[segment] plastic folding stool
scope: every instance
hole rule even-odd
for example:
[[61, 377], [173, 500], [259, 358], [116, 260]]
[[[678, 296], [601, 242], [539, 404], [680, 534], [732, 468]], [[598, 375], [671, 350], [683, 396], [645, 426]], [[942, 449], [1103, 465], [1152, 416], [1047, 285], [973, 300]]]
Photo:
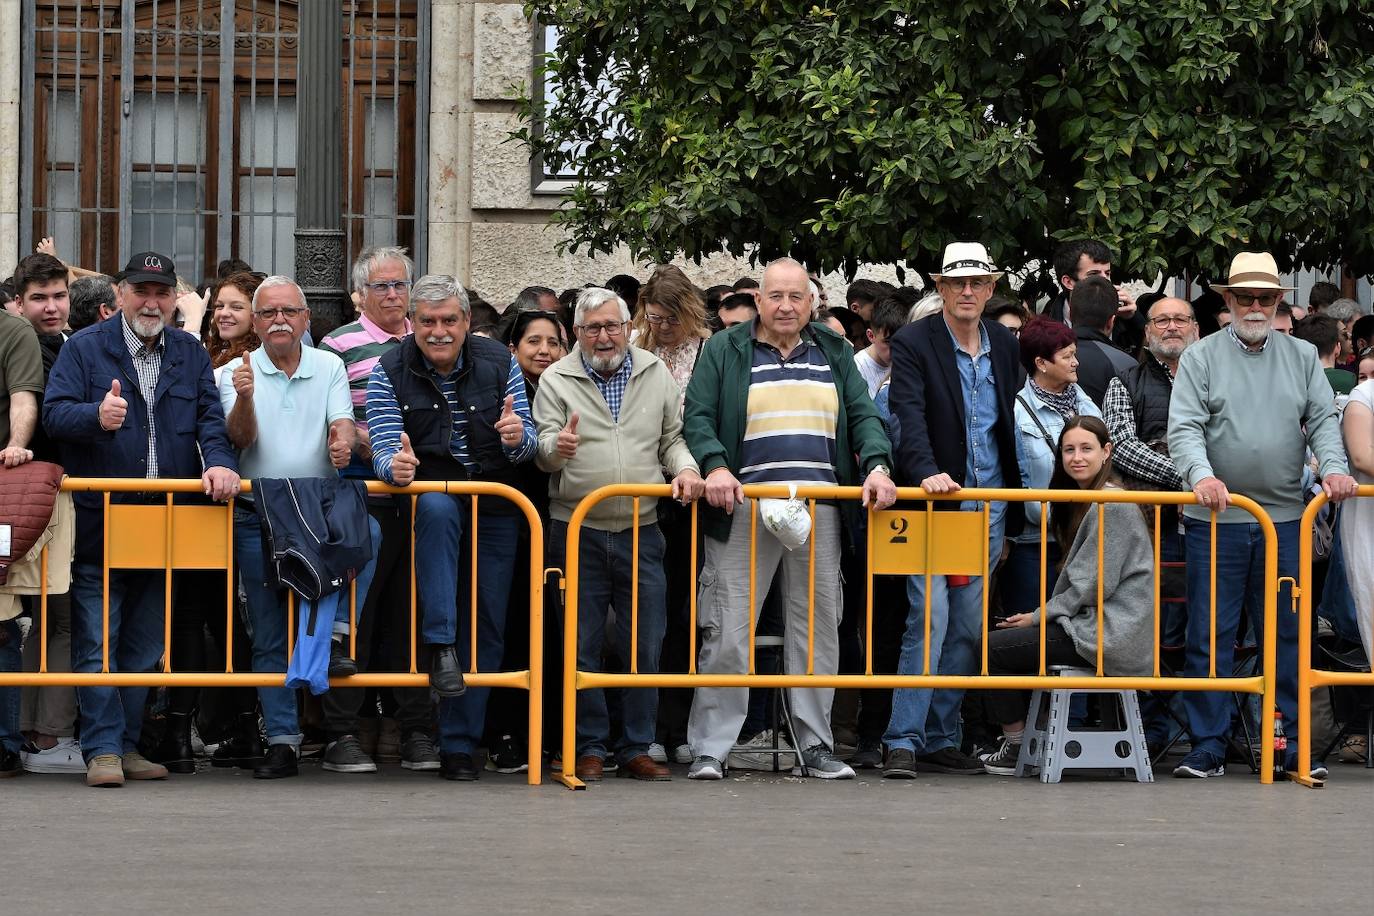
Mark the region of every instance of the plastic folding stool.
[[[1116, 769], [1134, 773], [1137, 782], [1153, 782], [1153, 774], [1135, 690], [1089, 689], [1038, 689], [1033, 691], [1021, 749], [1015, 772], [1019, 778], [1037, 771], [1043, 783], [1059, 783], [1064, 771], [1083, 769]], [[1070, 699], [1078, 693], [1116, 696], [1117, 720], [1122, 728], [1109, 730], [1073, 728], [1070, 722]], [[1084, 668], [1057, 666], [1051, 668], [1051, 673], [1066, 677], [1094, 677], [1095, 671]]]

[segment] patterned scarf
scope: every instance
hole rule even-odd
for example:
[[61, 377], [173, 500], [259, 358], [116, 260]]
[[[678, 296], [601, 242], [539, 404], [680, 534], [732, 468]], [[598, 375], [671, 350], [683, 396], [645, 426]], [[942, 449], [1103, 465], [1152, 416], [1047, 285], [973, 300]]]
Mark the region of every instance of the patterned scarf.
[[1078, 405], [1078, 390], [1076, 384], [1068, 384], [1062, 393], [1052, 393], [1042, 388], [1032, 379], [1030, 383], [1031, 388], [1038, 399], [1061, 415], [1066, 420], [1070, 419], [1079, 414]]

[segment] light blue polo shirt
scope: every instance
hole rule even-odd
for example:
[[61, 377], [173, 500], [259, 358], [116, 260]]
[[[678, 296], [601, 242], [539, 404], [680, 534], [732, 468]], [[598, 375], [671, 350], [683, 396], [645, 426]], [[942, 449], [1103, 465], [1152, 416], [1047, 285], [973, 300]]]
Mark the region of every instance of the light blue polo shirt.
[[[294, 375], [289, 377], [272, 363], [262, 347], [249, 354], [254, 374], [254, 409], [258, 428], [255, 443], [240, 453], [239, 470], [244, 478], [284, 478], [331, 477], [337, 474], [328, 454], [328, 427], [338, 419], [353, 419], [353, 409], [345, 366], [341, 359], [330, 351], [302, 346], [300, 363]], [[219, 394], [226, 418], [237, 401], [233, 372], [243, 363], [240, 357], [228, 363], [221, 374]]]

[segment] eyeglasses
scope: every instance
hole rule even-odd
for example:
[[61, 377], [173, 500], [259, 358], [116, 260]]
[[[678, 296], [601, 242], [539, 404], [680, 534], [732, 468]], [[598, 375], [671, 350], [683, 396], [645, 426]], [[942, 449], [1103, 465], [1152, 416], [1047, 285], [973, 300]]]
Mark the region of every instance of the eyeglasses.
[[268, 320], [275, 320], [279, 315], [289, 320], [293, 320], [301, 316], [308, 309], [297, 307], [283, 307], [281, 308], [275, 308], [255, 310], [253, 314], [258, 317]]
[[385, 296], [393, 289], [399, 293], [403, 293], [407, 292], [411, 284], [409, 280], [393, 280], [391, 281], [384, 281], [370, 282], [366, 284], [367, 288], [379, 296]]
[[966, 287], [976, 292], [980, 292], [992, 288], [994, 281], [986, 277], [968, 279], [962, 278], [943, 278], [939, 282], [956, 290], [961, 290]]
[[665, 325], [671, 327], [676, 327], [681, 325], [680, 319], [675, 316], [666, 316], [651, 314], [646, 314], [646, 320], [652, 325], [656, 326]]
[[619, 337], [624, 332], [625, 322], [611, 322], [613, 323], [576, 326], [578, 330], [590, 339], [596, 339], [604, 332], [611, 338]]
[[1233, 291], [1232, 295], [1240, 308], [1248, 308], [1257, 302], [1263, 309], [1272, 307], [1281, 299], [1280, 294], [1276, 292], [1272, 293], [1256, 294]]
[[1180, 315], [1168, 316], [1166, 315], [1148, 319], [1150, 324], [1154, 326], [1157, 330], [1163, 330], [1172, 325], [1180, 327], [1188, 327], [1196, 321], [1192, 316]]

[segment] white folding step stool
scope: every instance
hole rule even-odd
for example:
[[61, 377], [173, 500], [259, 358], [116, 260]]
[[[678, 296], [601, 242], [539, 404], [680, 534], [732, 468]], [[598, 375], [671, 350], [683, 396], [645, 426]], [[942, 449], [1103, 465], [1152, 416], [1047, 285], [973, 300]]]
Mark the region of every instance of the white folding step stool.
[[[1117, 769], [1134, 773], [1138, 782], [1153, 782], [1152, 769], [1135, 690], [1089, 689], [1037, 689], [1033, 691], [1015, 774], [1018, 778], [1038, 770], [1041, 782], [1059, 783], [1064, 770], [1087, 769]], [[1117, 699], [1119, 730], [1074, 729], [1070, 723], [1070, 698], [1078, 693], [1115, 695]], [[1095, 670], [1055, 665], [1050, 672], [1065, 677], [1093, 677]]]

